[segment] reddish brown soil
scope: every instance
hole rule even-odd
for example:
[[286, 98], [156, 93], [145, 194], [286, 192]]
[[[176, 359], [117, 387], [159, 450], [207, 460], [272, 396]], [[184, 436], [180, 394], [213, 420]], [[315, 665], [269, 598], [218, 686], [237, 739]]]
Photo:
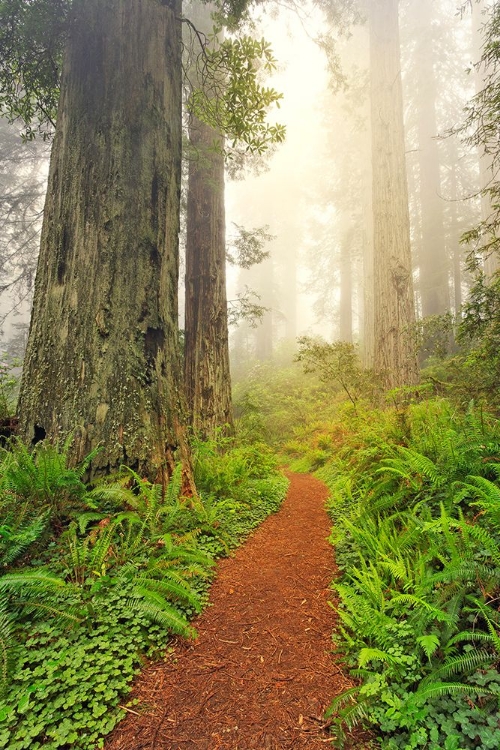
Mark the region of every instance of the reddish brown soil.
[[[331, 524], [323, 507], [327, 488], [309, 475], [290, 475], [291, 483], [287, 497], [280, 511], [266, 520], [233, 556], [220, 562], [210, 596], [211, 606], [194, 622], [199, 635], [195, 642], [179, 642], [165, 663], [154, 664], [141, 675], [133, 694], [140, 701], [136, 714], [128, 714], [108, 740], [105, 750], [251, 750], [310, 750], [328, 747], [330, 735], [323, 719], [323, 712], [331, 698], [350, 685], [331, 655], [331, 635], [336, 618], [328, 602], [331, 597], [329, 586], [335, 571], [332, 549], [327, 541]], [[359, 740], [350, 746], [361, 749], [363, 741]]]

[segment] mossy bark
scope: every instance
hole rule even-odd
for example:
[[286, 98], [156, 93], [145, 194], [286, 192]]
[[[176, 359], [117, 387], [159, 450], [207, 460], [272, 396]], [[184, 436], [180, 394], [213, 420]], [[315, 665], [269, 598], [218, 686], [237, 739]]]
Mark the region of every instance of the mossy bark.
[[373, 0], [369, 5], [372, 144], [373, 193], [374, 333], [374, 367], [380, 374], [386, 386], [390, 388], [414, 383], [418, 376], [416, 356], [412, 345], [411, 328], [415, 320], [411, 258], [409, 213], [404, 134], [398, 10], [399, 0]]
[[[204, 438], [213, 438], [217, 430], [232, 425], [231, 387], [229, 356], [226, 281], [226, 259], [223, 138], [217, 131], [192, 116], [189, 125], [189, 165], [187, 213], [185, 326], [185, 382], [191, 425], [195, 433]], [[209, 6], [193, 6], [192, 19], [200, 33], [210, 35], [212, 26]]]
[[56, 440], [74, 432], [73, 459], [78, 461], [97, 445], [104, 447], [93, 463], [93, 471], [111, 471], [124, 463], [153, 478], [163, 473], [181, 431], [180, 361], [177, 322], [178, 244], [181, 141], [181, 68], [180, 1], [164, 3], [150, 0], [74, 0], [72, 25], [65, 56], [57, 127], [53, 147], [31, 326], [19, 401], [20, 431], [27, 442], [37, 435]]

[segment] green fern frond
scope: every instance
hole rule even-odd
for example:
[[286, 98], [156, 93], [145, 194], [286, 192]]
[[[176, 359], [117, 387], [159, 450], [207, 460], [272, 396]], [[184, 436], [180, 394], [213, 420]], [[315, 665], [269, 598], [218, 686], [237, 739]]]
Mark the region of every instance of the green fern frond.
[[345, 707], [339, 712], [338, 721], [340, 723], [344, 723], [347, 727], [350, 730], [354, 729], [358, 724], [366, 719], [368, 715], [367, 707], [364, 702], [359, 702]]
[[12, 632], [12, 621], [7, 609], [7, 603], [5, 597], [0, 596], [0, 697], [4, 697], [9, 683], [9, 677], [12, 664], [12, 659], [14, 643]]
[[490, 521], [498, 531], [500, 527], [500, 487], [494, 482], [480, 476], [467, 476], [469, 483], [468, 488], [470, 488], [472, 497], [479, 498], [469, 504], [482, 508], [488, 515]]
[[450, 622], [450, 616], [446, 612], [423, 599], [410, 594], [398, 594], [391, 599], [387, 605], [389, 609], [401, 603], [406, 604], [420, 611], [425, 611], [430, 619], [434, 619], [443, 622]]
[[434, 583], [452, 583], [458, 584], [464, 582], [476, 582], [479, 580], [485, 582], [500, 583], [500, 568], [485, 564], [472, 559], [457, 565], [445, 563], [445, 569], [434, 574]]
[[32, 615], [39, 612], [43, 614], [47, 614], [59, 621], [68, 621], [72, 623], [81, 623], [84, 619], [76, 606], [62, 608], [51, 604], [29, 599], [21, 598], [15, 600], [16, 604], [22, 608], [24, 615], [28, 614]]
[[175, 541], [171, 534], [166, 534], [161, 537], [163, 543], [162, 556], [163, 560], [177, 560], [184, 563], [196, 563], [210, 567], [215, 564], [213, 558], [210, 554]]
[[166, 488], [165, 497], [165, 504], [170, 505], [175, 505], [180, 499], [182, 491], [182, 465], [178, 463], [175, 467], [171, 477]]
[[498, 623], [493, 620], [492, 615], [493, 613], [491, 609], [483, 602], [474, 597], [469, 597], [469, 600], [473, 602], [481, 613], [486, 623], [491, 636], [493, 644], [498, 654], [500, 654], [500, 636], [497, 630], [499, 626]]
[[489, 695], [494, 696], [498, 695], [490, 690], [475, 686], [466, 684], [450, 682], [446, 683], [436, 682], [419, 689], [408, 698], [404, 705], [407, 707], [410, 705], [421, 705], [430, 699], [440, 697], [447, 695], [462, 694], [466, 696], [475, 695]]
[[172, 605], [167, 602], [161, 595], [155, 592], [148, 591], [141, 593], [140, 597], [131, 597], [128, 603], [131, 609], [141, 612], [152, 621], [157, 623], [174, 633], [188, 638], [192, 638], [196, 637], [196, 631], [189, 623], [185, 617]]
[[425, 634], [416, 638], [417, 642], [424, 652], [429, 661], [435, 653], [439, 647], [440, 643], [439, 637], [435, 634]]
[[61, 589], [67, 586], [64, 580], [39, 569], [36, 571], [24, 571], [6, 574], [0, 577], [0, 590], [27, 590], [52, 591]]
[[397, 559], [384, 559], [380, 561], [379, 566], [386, 569], [391, 573], [392, 578], [396, 581], [404, 582], [408, 581], [408, 573], [407, 568], [403, 560], [401, 558]]
[[482, 544], [485, 550], [486, 550], [497, 567], [500, 567], [500, 549], [497, 541], [493, 535], [486, 529], [478, 524], [469, 524], [462, 520], [450, 522], [452, 526], [461, 531], [464, 537], [469, 537]]
[[107, 517], [105, 513], [91, 512], [85, 512], [77, 515], [75, 520], [78, 526], [79, 533], [83, 535], [86, 531], [89, 525], [90, 524], [96, 521], [98, 522], [102, 520]]
[[175, 562], [160, 559], [154, 561], [148, 565], [147, 572], [152, 575], [162, 575], [166, 572], [168, 576], [182, 584], [188, 579], [195, 577], [205, 579], [211, 575], [211, 569], [206, 565], [192, 562], [184, 564], [181, 569], [175, 569]]
[[[82, 480], [90, 466], [93, 460], [104, 450], [103, 446], [98, 446], [92, 450], [75, 469], [76, 475]], [[71, 436], [71, 443], [73, 439], [73, 436]]]
[[49, 513], [33, 514], [26, 510], [26, 503], [24, 508], [22, 505], [17, 512], [13, 511], [8, 513], [0, 529], [0, 563], [5, 567], [10, 566], [27, 551], [29, 547], [39, 540], [42, 536], [47, 528], [49, 521]]
[[493, 638], [491, 634], [480, 630], [475, 630], [473, 631], [463, 631], [448, 639], [447, 644], [447, 648], [451, 648], [458, 643], [467, 642], [467, 643], [476, 641], [483, 642], [492, 642]]
[[201, 609], [201, 603], [199, 598], [189, 586], [184, 582], [183, 584], [178, 581], [164, 579], [160, 580], [152, 579], [145, 576], [138, 576], [135, 580], [137, 595], [144, 596], [152, 592], [156, 592], [168, 597], [180, 600], [191, 605], [198, 613]]
[[367, 663], [374, 661], [382, 662], [388, 664], [393, 664], [397, 661], [393, 655], [375, 648], [363, 648], [359, 651], [358, 658], [358, 664], [360, 668], [365, 667]]
[[0, 490], [8, 490], [20, 498], [29, 501], [34, 509], [43, 510], [49, 509], [54, 517], [63, 517], [68, 515], [69, 511], [83, 506], [86, 487], [81, 478], [79, 468], [69, 467], [69, 444], [67, 440], [63, 446], [53, 445], [45, 441], [38, 443], [34, 449], [29, 449], [19, 440], [14, 440], [8, 457], [4, 458], [0, 480]]
[[333, 699], [324, 713], [325, 718], [330, 718], [334, 714], [341, 710], [345, 705], [351, 705], [359, 694], [360, 688], [359, 686], [354, 686], [344, 691]]
[[98, 485], [85, 495], [85, 500], [87, 505], [92, 508], [98, 510], [104, 505], [111, 505], [117, 507], [129, 506], [135, 508], [137, 504], [137, 497], [131, 489], [125, 486], [119, 481], [116, 480], [111, 483], [106, 483]]
[[421, 475], [429, 479], [434, 487], [439, 488], [447, 481], [447, 477], [440, 472], [435, 462], [425, 455], [414, 450], [399, 445], [398, 452], [404, 461], [412, 470], [416, 474]]
[[471, 673], [480, 666], [491, 664], [495, 661], [495, 657], [490, 652], [483, 650], [479, 651], [475, 650], [461, 654], [456, 657], [448, 659], [445, 663], [433, 670], [431, 675], [421, 682], [422, 688], [429, 683], [441, 678], [449, 678], [455, 675]]
[[134, 511], [124, 511], [119, 513], [113, 517], [113, 522], [118, 525], [125, 522], [132, 525], [139, 525], [143, 523], [143, 520], [137, 512], [133, 510]]

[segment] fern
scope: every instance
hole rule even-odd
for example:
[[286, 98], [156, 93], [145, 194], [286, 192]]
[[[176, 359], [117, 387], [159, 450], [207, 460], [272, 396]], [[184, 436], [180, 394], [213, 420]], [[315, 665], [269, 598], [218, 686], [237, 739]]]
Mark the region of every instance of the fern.
[[41, 539], [49, 523], [49, 512], [37, 513], [32, 510], [28, 503], [21, 503], [15, 508], [7, 508], [3, 520], [0, 530], [0, 565], [7, 567], [11, 565], [17, 560], [35, 543]]
[[189, 623], [185, 617], [173, 606], [166, 601], [159, 593], [148, 590], [138, 590], [128, 601], [129, 607], [140, 612], [147, 616], [150, 620], [159, 624], [174, 633], [185, 637], [192, 638], [196, 637], [196, 631]]
[[58, 577], [50, 574], [40, 568], [35, 571], [23, 571], [6, 574], [0, 577], [0, 590], [29, 590], [42, 592], [54, 591], [66, 587], [65, 581]]
[[365, 667], [369, 662], [376, 661], [388, 664], [394, 664], [398, 661], [393, 655], [389, 653], [376, 648], [363, 648], [359, 651], [358, 658], [358, 664], [360, 668]]
[[3, 451], [2, 460], [2, 474], [0, 478], [0, 492], [9, 492], [22, 501], [28, 501], [33, 509], [44, 512], [48, 510], [53, 518], [67, 517], [71, 511], [84, 507], [84, 498], [86, 494], [86, 487], [82, 480], [83, 475], [98, 451], [93, 451], [77, 468], [70, 468], [70, 453], [71, 437], [61, 446], [43, 441], [37, 444], [31, 451], [19, 440], [13, 440], [9, 451]]
[[194, 548], [188, 544], [177, 542], [171, 534], [165, 534], [160, 538], [163, 544], [163, 548], [161, 554], [161, 559], [164, 561], [168, 560], [173, 562], [185, 564], [199, 564], [203, 566], [210, 567], [214, 565], [214, 560], [210, 555], [200, 550]]
[[76, 622], [80, 619], [75, 613], [75, 606], [67, 604], [75, 593], [75, 588], [67, 584], [62, 578], [55, 576], [40, 568], [35, 571], [22, 571], [6, 574], [0, 577], [0, 596], [10, 594], [9, 605], [10, 613], [17, 611], [24, 616], [38, 612], [45, 612], [62, 622]]
[[432, 673], [421, 682], [421, 687], [424, 688], [428, 683], [433, 682], [439, 678], [449, 678], [458, 674], [462, 675], [473, 672], [477, 667], [487, 665], [494, 662], [494, 658], [490, 652], [484, 650], [480, 651], [475, 650], [468, 651], [458, 656], [449, 659], [443, 664], [433, 670]]
[[201, 611], [201, 603], [199, 598], [187, 584], [185, 581], [175, 580], [171, 577], [158, 580], [142, 575], [133, 579], [136, 586], [136, 591], [141, 595], [147, 593], [156, 592], [169, 597], [191, 605], [196, 612]]
[[489, 520], [498, 532], [500, 529], [500, 488], [493, 482], [481, 476], [469, 476], [467, 488], [471, 492], [472, 496], [480, 499], [470, 504], [481, 508], [488, 514]]
[[497, 540], [495, 538], [487, 529], [477, 524], [469, 524], [462, 520], [451, 522], [454, 527], [461, 531], [465, 538], [471, 538], [481, 543], [491, 558], [495, 565], [495, 566], [500, 567], [500, 551]]
[[446, 612], [423, 599], [410, 594], [398, 594], [392, 598], [388, 604], [388, 608], [392, 608], [400, 604], [404, 604], [411, 607], [424, 614], [424, 621], [436, 620], [445, 623], [450, 622], [450, 617]]
[[417, 642], [424, 652], [428, 660], [430, 661], [432, 656], [435, 654], [440, 644], [440, 638], [435, 634], [427, 634], [417, 637]]
[[466, 696], [475, 695], [496, 695], [493, 691], [472, 685], [453, 682], [447, 683], [438, 682], [436, 683], [426, 684], [424, 687], [420, 688], [408, 698], [404, 706], [405, 710], [411, 705], [419, 706], [423, 704], [427, 701], [431, 699], [447, 695], [462, 694]]
[[428, 457], [416, 451], [401, 446], [397, 449], [405, 464], [407, 464], [414, 474], [419, 475], [428, 479], [434, 488], [441, 488], [446, 482], [448, 477], [439, 470], [435, 462]]
[[131, 488], [124, 486], [130, 481], [128, 476], [117, 481], [116, 477], [107, 479], [96, 486], [86, 494], [86, 505], [92, 509], [99, 511], [109, 510], [112, 511], [128, 506], [134, 508], [137, 503], [137, 497]]
[[347, 705], [351, 705], [355, 702], [355, 698], [359, 695], [360, 687], [358, 686], [354, 686], [344, 691], [334, 698], [329, 705], [324, 714], [325, 718], [329, 718], [334, 714], [340, 711]]
[[94, 512], [86, 512], [77, 515], [75, 520], [78, 528], [79, 533], [82, 535], [87, 531], [89, 525], [96, 521], [98, 522], [102, 521], [107, 518], [106, 514], [102, 513]]
[[447, 640], [447, 648], [450, 649], [454, 647], [457, 643], [481, 641], [484, 642], [493, 642], [493, 638], [490, 633], [486, 633], [480, 630], [474, 630], [472, 631], [462, 631], [456, 634]]
[[106, 567], [111, 557], [113, 541], [116, 530], [116, 524], [110, 521], [107, 526], [95, 528], [89, 535], [82, 539], [78, 537], [75, 524], [71, 525], [64, 537], [65, 546], [63, 550], [63, 558], [67, 564], [69, 580], [78, 585], [83, 585], [87, 577], [93, 577], [103, 575], [106, 571]]
[[4, 698], [9, 682], [9, 678], [13, 660], [13, 653], [14, 641], [12, 633], [12, 620], [8, 610], [8, 604], [6, 594], [0, 594], [0, 698]]
[[474, 597], [469, 597], [471, 601], [475, 604], [477, 608], [480, 612], [486, 623], [494, 646], [498, 654], [500, 655], [500, 636], [497, 630], [498, 624], [493, 621], [492, 616], [492, 610], [486, 606], [483, 602]]
[[82, 621], [75, 612], [75, 607], [73, 603], [65, 602], [65, 597], [73, 593], [63, 580], [50, 574], [42, 569], [35, 571], [24, 571], [6, 574], [0, 577], [0, 687], [6, 688], [9, 681], [9, 673], [13, 662], [14, 648], [14, 643], [12, 635], [12, 628], [16, 621], [26, 619], [31, 622], [34, 614], [41, 614], [48, 615], [61, 623], [73, 623]]
[[367, 699], [359, 695], [360, 687], [353, 687], [343, 692], [332, 701], [324, 713], [325, 719], [330, 719], [334, 716], [331, 726], [331, 731], [334, 735], [333, 746], [339, 748], [344, 748], [347, 738], [346, 732], [344, 727], [349, 731], [361, 722], [366, 719], [368, 715], [367, 706]]
[[167, 485], [165, 493], [165, 504], [167, 505], [174, 506], [180, 500], [182, 493], [182, 464], [177, 464]]

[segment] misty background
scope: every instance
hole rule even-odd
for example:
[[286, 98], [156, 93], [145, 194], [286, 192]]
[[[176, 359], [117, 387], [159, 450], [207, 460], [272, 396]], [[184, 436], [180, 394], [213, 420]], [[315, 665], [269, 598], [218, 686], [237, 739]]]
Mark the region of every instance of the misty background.
[[[226, 226], [229, 248], [240, 226], [248, 230], [263, 229], [269, 258], [247, 270], [228, 264], [228, 301], [239, 320], [231, 328], [232, 364], [251, 359], [265, 359], [303, 334], [320, 335], [329, 340], [364, 342], [367, 277], [372, 239], [371, 214], [371, 147], [369, 93], [369, 39], [366, 25], [352, 26], [347, 34], [329, 27], [323, 15], [305, 4], [298, 10], [281, 5], [256, 14], [253, 33], [270, 41], [278, 66], [276, 72], [264, 82], [284, 95], [279, 108], [269, 112], [269, 119], [286, 125], [287, 140], [231, 178], [234, 169], [230, 162], [226, 182]], [[465, 105], [481, 87], [484, 73], [473, 65], [481, 57], [481, 30], [489, 4], [483, 2], [461, 10], [456, 0], [401, 1], [400, 6], [401, 67], [404, 98], [406, 157], [416, 311], [419, 318], [448, 313], [458, 315], [471, 282], [464, 268], [465, 251], [459, 238], [489, 210], [477, 195], [489, 170], [484, 157], [452, 131], [463, 123]], [[0, 121], [0, 259], [0, 314], [1, 350], [22, 359], [27, 333], [49, 156], [49, 144], [40, 140], [22, 143], [16, 124]], [[241, 297], [262, 308], [260, 318], [238, 316]]]

